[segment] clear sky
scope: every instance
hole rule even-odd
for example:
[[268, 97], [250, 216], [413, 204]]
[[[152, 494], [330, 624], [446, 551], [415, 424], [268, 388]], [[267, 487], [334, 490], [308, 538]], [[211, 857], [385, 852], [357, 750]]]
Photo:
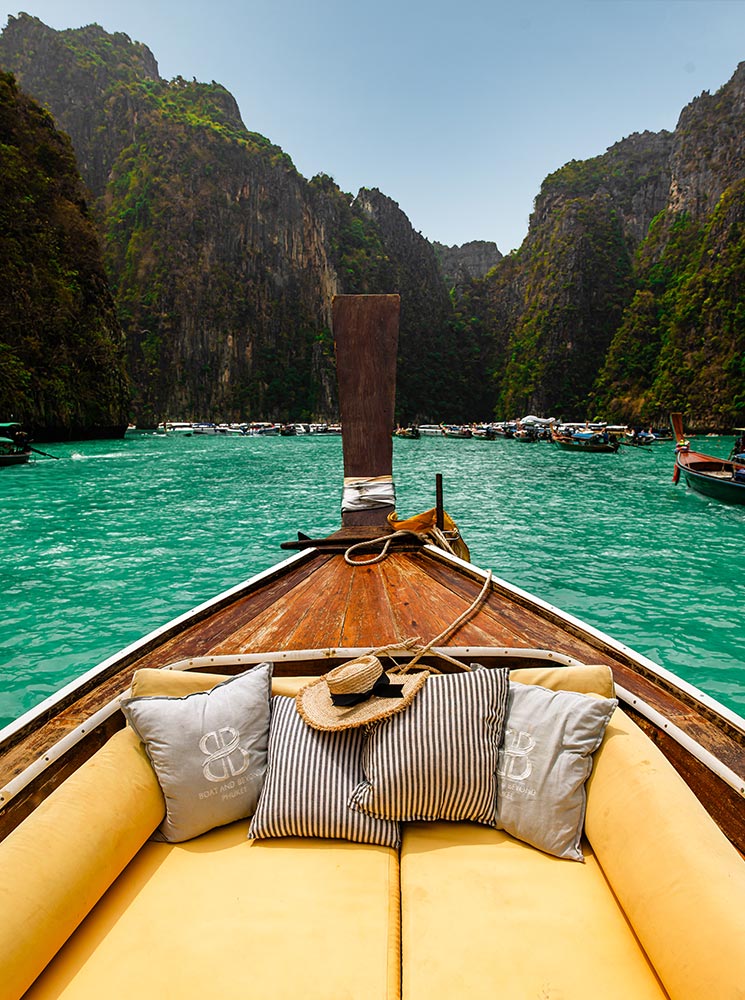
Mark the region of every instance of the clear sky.
[[346, 192], [374, 186], [398, 202], [415, 227], [427, 237], [450, 245], [474, 239], [494, 240], [504, 254], [523, 242], [534, 200], [546, 175], [570, 160], [593, 157], [632, 132], [673, 130], [683, 107], [704, 90], [717, 91], [745, 58], [745, 0], [368, 0], [25, 0], [25, 6], [4, 9], [0, 24], [23, 9], [57, 29], [96, 23], [149, 45], [164, 76], [220, 82], [236, 97], [246, 125], [284, 148], [304, 177], [327, 172]]

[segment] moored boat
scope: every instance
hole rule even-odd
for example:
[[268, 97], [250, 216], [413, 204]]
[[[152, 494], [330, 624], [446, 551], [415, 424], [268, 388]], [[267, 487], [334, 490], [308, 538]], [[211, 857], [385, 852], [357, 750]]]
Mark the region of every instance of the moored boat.
[[582, 428], [565, 425], [551, 427], [551, 439], [553, 443], [563, 450], [590, 453], [597, 453], [616, 454], [619, 448], [619, 442], [615, 435], [610, 433], [604, 428]]
[[524, 443], [536, 443], [539, 439], [539, 432], [534, 426], [530, 425], [518, 426], [513, 435], [515, 440]]
[[341, 425], [330, 423], [311, 423], [309, 426], [309, 433], [316, 434], [341, 435]]
[[729, 460], [737, 462], [741, 462], [745, 464], [745, 428], [737, 427], [733, 429], [738, 435], [733, 445], [729, 456]]
[[621, 432], [620, 443], [629, 446], [637, 447], [648, 446], [654, 443], [657, 439], [652, 430], [648, 430], [632, 428], [631, 429], [623, 428]]
[[[343, 296], [333, 306], [343, 427], [344, 480], [340, 529], [328, 537], [287, 542], [290, 557], [127, 647], [0, 733], [0, 758], [7, 781], [0, 793], [0, 972], [7, 999], [119, 995], [197, 997], [237, 991], [272, 997], [528, 997], [553, 993], [583, 1000], [602, 995], [611, 999], [737, 997], [745, 958], [745, 820], [745, 721], [618, 641], [470, 563], [441, 504], [417, 519], [397, 519], [391, 467], [398, 298]], [[376, 770], [390, 782], [412, 747], [423, 747], [413, 773], [433, 782], [414, 803], [351, 809], [350, 800], [374, 788]], [[397, 667], [363, 688], [332, 689], [328, 671], [373, 658]], [[295, 707], [292, 696], [310, 689], [329, 697], [330, 727], [321, 735]], [[409, 693], [387, 690], [408, 685], [416, 690], [402, 710], [361, 731], [349, 718], [369, 704], [380, 712]], [[238, 801], [258, 774], [263, 751], [267, 776], [252, 807], [230, 820], [210, 810]], [[566, 765], [572, 778], [549, 793], [528, 780], [540, 766], [553, 784]], [[202, 831], [180, 839], [168, 827], [180, 814]], [[566, 848], [551, 840], [572, 812], [572, 828]], [[209, 721], [205, 728], [181, 725], [181, 713]], [[165, 771], [155, 744], [174, 752]], [[362, 392], [374, 371], [381, 393]], [[141, 712], [153, 713], [154, 730], [147, 736]], [[552, 745], [556, 756], [541, 759], [536, 745]], [[172, 838], [166, 844], [149, 839], [157, 827]], [[239, 727], [249, 717], [253, 743]]]
[[186, 436], [192, 436], [194, 432], [194, 424], [190, 421], [174, 421], [166, 420], [160, 422], [157, 426], [156, 433], [169, 435], [170, 434]]
[[670, 441], [673, 437], [671, 428], [669, 426], [665, 427], [655, 427], [651, 429], [653, 435], [656, 441]]
[[676, 484], [682, 474], [687, 486], [703, 495], [725, 503], [736, 504], [745, 504], [745, 464], [718, 458], [692, 450], [683, 433], [682, 413], [672, 413], [670, 419], [676, 441], [676, 455], [673, 479]]
[[519, 419], [516, 423], [513, 435], [516, 439], [529, 442], [543, 440], [551, 440], [551, 428], [555, 425], [556, 421], [554, 417], [540, 417], [533, 414], [529, 414]]
[[245, 434], [252, 437], [263, 436], [275, 436], [280, 435], [281, 425], [266, 421], [256, 421], [246, 424]]
[[505, 421], [501, 422], [498, 422], [494, 425], [496, 437], [501, 437], [507, 439], [513, 439], [517, 426], [517, 422], [513, 421]]
[[12, 466], [25, 464], [29, 462], [32, 450], [29, 445], [28, 438], [20, 423], [14, 422], [0, 423], [0, 467]]
[[496, 439], [496, 433], [493, 424], [478, 424], [471, 426], [472, 438], [476, 440], [488, 441], [492, 441]]
[[463, 439], [470, 439], [472, 436], [471, 428], [465, 425], [444, 424], [441, 425], [442, 433], [446, 438]]

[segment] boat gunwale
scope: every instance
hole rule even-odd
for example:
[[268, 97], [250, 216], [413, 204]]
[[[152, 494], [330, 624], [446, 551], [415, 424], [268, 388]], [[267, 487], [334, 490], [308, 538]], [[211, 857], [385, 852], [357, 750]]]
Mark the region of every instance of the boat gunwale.
[[[337, 658], [344, 659], [356, 658], [373, 652], [375, 648], [368, 645], [356, 647], [335, 646], [312, 649], [233, 654], [217, 654], [185, 658], [158, 669], [167, 670], [200, 670], [211, 665], [222, 666], [250, 664], [270, 660], [295, 661]], [[486, 657], [529, 659], [544, 659], [562, 667], [587, 665], [576, 658], [560, 652], [541, 648], [469, 645], [465, 646], [431, 646], [431, 652], [435, 657], [441, 653], [451, 658]], [[416, 650], [402, 644], [398, 646], [390, 645], [385, 647], [387, 653], [402, 659], [416, 655]]]
[[[569, 625], [585, 638], [595, 639], [617, 656], [621, 657], [631, 667], [640, 667], [674, 694], [685, 696], [698, 706], [707, 708], [719, 720], [724, 719], [745, 739], [745, 718], [696, 687], [629, 646], [568, 612], [505, 580], [492, 574], [492, 586], [514, 597], [518, 597], [520, 602], [539, 607], [551, 619]], [[423, 548], [440, 561], [452, 562], [468, 573], [483, 580], [488, 572], [428, 543]], [[600, 652], [604, 651], [595, 644], [591, 643]]]
[[[745, 465], [728, 459], [724, 459], [687, 449], [676, 451], [676, 473], [682, 474], [688, 487], [701, 496], [729, 505], [738, 506], [745, 504], [745, 482], [739, 482], [733, 478], [735, 470], [745, 469]], [[714, 466], [721, 473], [730, 472], [727, 476], [695, 467], [704, 464]]]

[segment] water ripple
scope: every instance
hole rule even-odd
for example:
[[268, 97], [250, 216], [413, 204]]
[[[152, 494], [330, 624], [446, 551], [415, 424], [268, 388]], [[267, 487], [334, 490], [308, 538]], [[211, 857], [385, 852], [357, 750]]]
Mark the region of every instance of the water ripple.
[[[337, 437], [269, 438], [166, 438], [138, 433], [120, 442], [91, 442], [47, 447], [66, 461], [45, 462], [0, 472], [5, 528], [0, 580], [5, 606], [0, 632], [0, 723], [7, 722], [101, 659], [180, 613], [284, 558], [278, 544], [302, 531], [316, 537], [336, 529], [341, 496], [341, 442]], [[617, 637], [744, 714], [745, 678], [741, 653], [743, 589], [741, 565], [745, 510], [718, 504], [671, 483], [673, 460], [671, 445], [621, 450], [617, 456], [567, 454], [543, 444], [426, 439], [393, 442], [399, 516], [405, 517], [435, 505], [435, 473], [444, 474], [446, 507], [461, 527], [475, 562]], [[726, 456], [730, 439], [707, 439], [704, 450]]]

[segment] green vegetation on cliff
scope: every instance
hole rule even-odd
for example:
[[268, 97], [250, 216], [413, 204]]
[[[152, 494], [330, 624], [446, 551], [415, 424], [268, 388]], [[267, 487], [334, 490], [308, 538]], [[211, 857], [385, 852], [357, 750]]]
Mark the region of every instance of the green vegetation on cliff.
[[639, 289], [612, 343], [595, 388], [596, 405], [639, 422], [648, 422], [669, 411], [683, 410], [690, 421], [705, 427], [725, 428], [741, 424], [745, 416], [745, 305], [741, 296], [745, 281], [745, 179], [727, 188], [709, 217], [696, 223], [687, 212], [676, 214], [666, 210], [655, 222], [638, 253], [637, 280]]
[[[337, 293], [400, 291], [406, 301], [401, 323], [399, 403], [402, 414], [432, 419], [442, 413], [441, 399], [461, 402], [459, 370], [446, 355], [452, 309], [428, 243], [400, 239], [398, 223], [376, 220], [324, 174], [307, 182], [280, 148], [244, 126], [232, 95], [217, 84], [162, 80], [150, 50], [122, 34], [110, 35], [97, 25], [57, 33], [28, 15], [12, 18], [0, 41], [0, 59], [13, 68], [22, 84], [48, 107], [71, 136], [86, 180], [95, 196], [107, 268], [126, 339], [135, 417], [145, 423], [162, 417], [299, 419], [335, 414], [333, 360], [329, 334], [331, 296]], [[429, 379], [420, 368], [425, 331], [431, 355]]]
[[495, 416], [507, 419], [530, 411], [567, 417], [584, 417], [587, 398], [633, 289], [631, 281], [631, 257], [618, 214], [607, 198], [561, 197], [519, 250], [500, 261], [487, 277], [472, 284], [458, 304], [459, 321], [479, 328], [481, 338], [491, 331], [494, 345], [486, 355]]
[[88, 217], [84, 193], [69, 140], [55, 129], [51, 116], [19, 91], [11, 74], [0, 73], [0, 411], [5, 419], [15, 418], [31, 428], [37, 439], [121, 433], [126, 426], [128, 393], [123, 364], [123, 341], [104, 273], [95, 229]]
[[683, 410], [688, 426], [724, 429], [745, 422], [745, 310], [740, 293], [745, 284], [745, 181], [739, 140], [745, 121], [735, 94], [745, 95], [745, 71], [741, 67], [717, 99], [702, 98], [683, 113], [677, 133], [634, 135], [592, 160], [570, 162], [544, 180], [525, 244], [480, 282], [473, 282], [458, 304], [459, 315], [492, 335], [493, 347], [489, 360], [496, 415], [507, 418], [528, 410], [570, 417], [600, 417], [637, 424], [664, 423], [671, 410]]

